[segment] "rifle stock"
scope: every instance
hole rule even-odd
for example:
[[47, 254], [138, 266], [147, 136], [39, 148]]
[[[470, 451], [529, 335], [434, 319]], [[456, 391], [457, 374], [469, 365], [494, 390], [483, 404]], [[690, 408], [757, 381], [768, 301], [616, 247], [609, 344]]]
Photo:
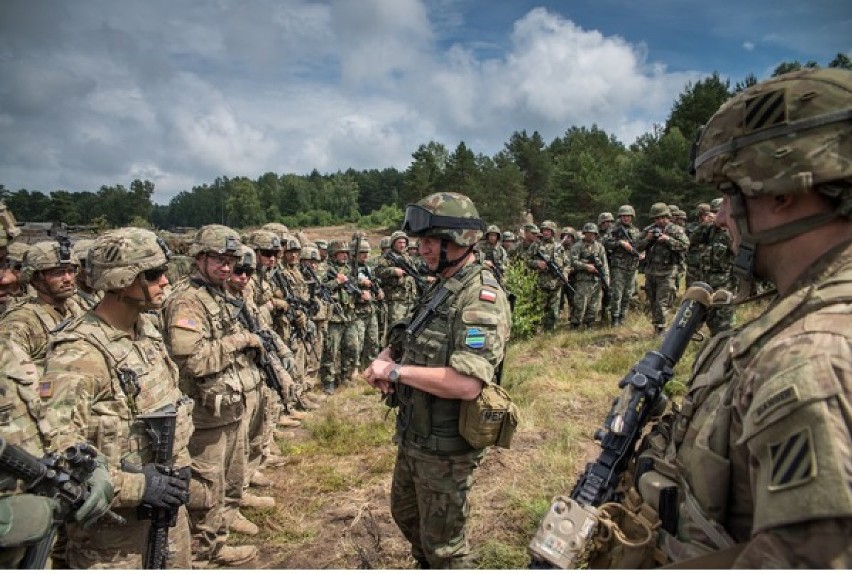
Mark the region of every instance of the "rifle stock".
[[711, 303], [712, 289], [706, 283], [696, 282], [691, 285], [663, 342], [658, 350], [650, 351], [637, 363], [619, 383], [621, 394], [614, 402], [602, 428], [595, 433], [595, 439], [600, 442], [601, 451], [597, 459], [587, 465], [568, 498], [561, 496], [555, 498], [528, 548], [535, 566], [544, 567], [573, 568], [595, 534], [600, 516], [597, 509], [602, 503], [619, 500], [617, 489], [633, 455], [644, 428], [665, 405], [666, 398], [662, 388], [673, 376], [673, 369], [684, 353], [692, 337], [703, 323]]

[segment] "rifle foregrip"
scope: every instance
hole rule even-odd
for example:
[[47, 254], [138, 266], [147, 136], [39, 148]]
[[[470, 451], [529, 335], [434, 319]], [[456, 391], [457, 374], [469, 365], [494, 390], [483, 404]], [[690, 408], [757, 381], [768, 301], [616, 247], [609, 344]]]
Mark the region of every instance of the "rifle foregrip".
[[38, 459], [20, 447], [8, 443], [4, 437], [0, 436], [0, 465], [3, 469], [16, 478], [25, 482], [28, 488], [36, 484], [48, 474], [49, 468]]

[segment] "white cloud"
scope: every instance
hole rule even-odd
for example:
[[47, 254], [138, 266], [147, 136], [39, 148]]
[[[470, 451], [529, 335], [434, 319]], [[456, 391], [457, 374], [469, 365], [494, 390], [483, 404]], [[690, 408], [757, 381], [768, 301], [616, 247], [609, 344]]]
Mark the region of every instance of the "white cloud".
[[743, 43], [743, 47], [746, 51], [750, 52], [754, 50], [755, 48], [755, 43], [753, 42], [747, 41]]

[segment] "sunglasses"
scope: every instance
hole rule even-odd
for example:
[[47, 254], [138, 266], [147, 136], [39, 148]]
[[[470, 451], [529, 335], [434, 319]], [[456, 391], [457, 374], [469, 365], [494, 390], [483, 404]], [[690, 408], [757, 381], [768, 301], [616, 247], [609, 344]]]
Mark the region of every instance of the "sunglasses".
[[275, 250], [265, 249], [261, 249], [257, 251], [261, 256], [266, 257], [271, 257], [278, 256], [279, 252], [279, 251]]
[[250, 268], [252, 267], [241, 266], [233, 268], [232, 275], [245, 275], [249, 277], [253, 276], [254, 269]]
[[147, 270], [143, 272], [143, 276], [147, 282], [154, 282], [159, 280], [167, 271], [167, 267], [164, 266], [156, 268]]

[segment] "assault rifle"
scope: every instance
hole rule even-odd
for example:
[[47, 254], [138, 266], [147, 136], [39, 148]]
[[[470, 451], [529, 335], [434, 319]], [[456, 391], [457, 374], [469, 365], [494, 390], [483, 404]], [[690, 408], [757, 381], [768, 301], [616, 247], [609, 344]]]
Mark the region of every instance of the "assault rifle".
[[[50, 453], [39, 459], [18, 446], [10, 444], [0, 435], [0, 471], [22, 481], [24, 492], [52, 498], [59, 503], [47, 535], [34, 545], [27, 548], [19, 569], [44, 569], [53, 547], [58, 528], [72, 513], [81, 507], [90, 495], [86, 482], [97, 466], [95, 449], [87, 443], [81, 443], [66, 449], [62, 454]], [[118, 524], [127, 523], [124, 518], [108, 510], [107, 514]]]
[[238, 309], [236, 319], [248, 330], [259, 337], [264, 345], [262, 351], [255, 351], [255, 362], [263, 374], [268, 387], [276, 392], [279, 397], [284, 410], [288, 412], [288, 404], [291, 400], [272, 362], [278, 355], [278, 349], [275, 343], [273, 334], [269, 331], [260, 327], [256, 317], [252, 316], [244, 300], [229, 299], [230, 303]]
[[[361, 294], [361, 290], [356, 283], [357, 278], [357, 274], [353, 277], [348, 275], [346, 281], [341, 286], [349, 295], [356, 298], [360, 298]], [[325, 281], [335, 280], [338, 273], [334, 267], [329, 267], [326, 274]]]
[[421, 278], [417, 270], [402, 257], [390, 249], [383, 254], [389, 262], [395, 267], [401, 268], [404, 272], [407, 275], [413, 279], [416, 285], [417, 290], [421, 294], [426, 291], [429, 285], [425, 280]]
[[302, 270], [303, 274], [307, 275], [312, 297], [318, 296], [323, 301], [332, 306], [338, 314], [342, 314], [342, 309], [340, 305], [333, 297], [330, 290], [324, 283], [320, 281], [314, 269], [309, 265], [303, 265]]
[[308, 325], [300, 329], [296, 323], [296, 313], [300, 311], [309, 319], [317, 313], [318, 309], [316, 301], [306, 302], [296, 296], [292, 289], [288, 280], [283, 274], [280, 269], [276, 268], [270, 274], [270, 279], [276, 287], [280, 290], [288, 304], [287, 316], [291, 325], [291, 345], [300, 339], [306, 342], [310, 348], [310, 352], [316, 356], [317, 355], [315, 326], [313, 329]]
[[664, 410], [667, 399], [662, 388], [672, 377], [675, 364], [679, 361], [693, 336], [703, 323], [711, 303], [712, 289], [706, 283], [694, 282], [685, 293], [683, 301], [659, 350], [648, 351], [618, 384], [622, 394], [615, 399], [603, 425], [594, 435], [601, 446], [601, 452], [596, 460], [588, 464], [573, 489], [569, 498], [561, 496], [554, 498], [529, 547], [534, 567], [572, 568], [583, 555], [589, 542], [594, 536], [601, 518], [598, 508], [601, 504], [621, 499], [617, 489], [628, 466], [635, 453], [636, 446], [646, 425]]
[[603, 262], [599, 256], [593, 253], [586, 254], [586, 261], [594, 267], [600, 280], [602, 292], [602, 314], [605, 314], [610, 305], [610, 287], [607, 281], [607, 277], [604, 273]]
[[564, 288], [572, 297], [575, 295], [575, 291], [569, 280], [567, 279], [562, 271], [555, 262], [551, 256], [551, 258], [547, 258], [539, 247], [538, 252], [533, 255], [546, 263], [548, 271], [560, 280]]
[[[175, 469], [172, 465], [177, 416], [176, 405], [170, 404], [151, 413], [138, 415], [137, 419], [143, 421], [150, 440], [153, 453], [152, 462], [160, 466], [163, 474], [183, 478], [189, 483], [189, 468]], [[137, 515], [140, 520], [150, 520], [149, 533], [146, 550], [143, 560], [143, 569], [166, 569], [168, 553], [168, 529], [175, 526], [178, 513], [176, 509], [170, 508], [166, 509], [156, 508], [147, 504], [141, 504], [137, 510]]]
[[632, 248], [632, 250], [628, 252], [631, 257], [637, 258], [641, 257], [639, 253], [636, 249], [636, 241], [631, 240], [629, 235], [627, 232], [627, 228], [622, 225], [617, 225], [614, 229], [612, 233], [613, 238], [619, 240], [623, 240], [628, 242]]

